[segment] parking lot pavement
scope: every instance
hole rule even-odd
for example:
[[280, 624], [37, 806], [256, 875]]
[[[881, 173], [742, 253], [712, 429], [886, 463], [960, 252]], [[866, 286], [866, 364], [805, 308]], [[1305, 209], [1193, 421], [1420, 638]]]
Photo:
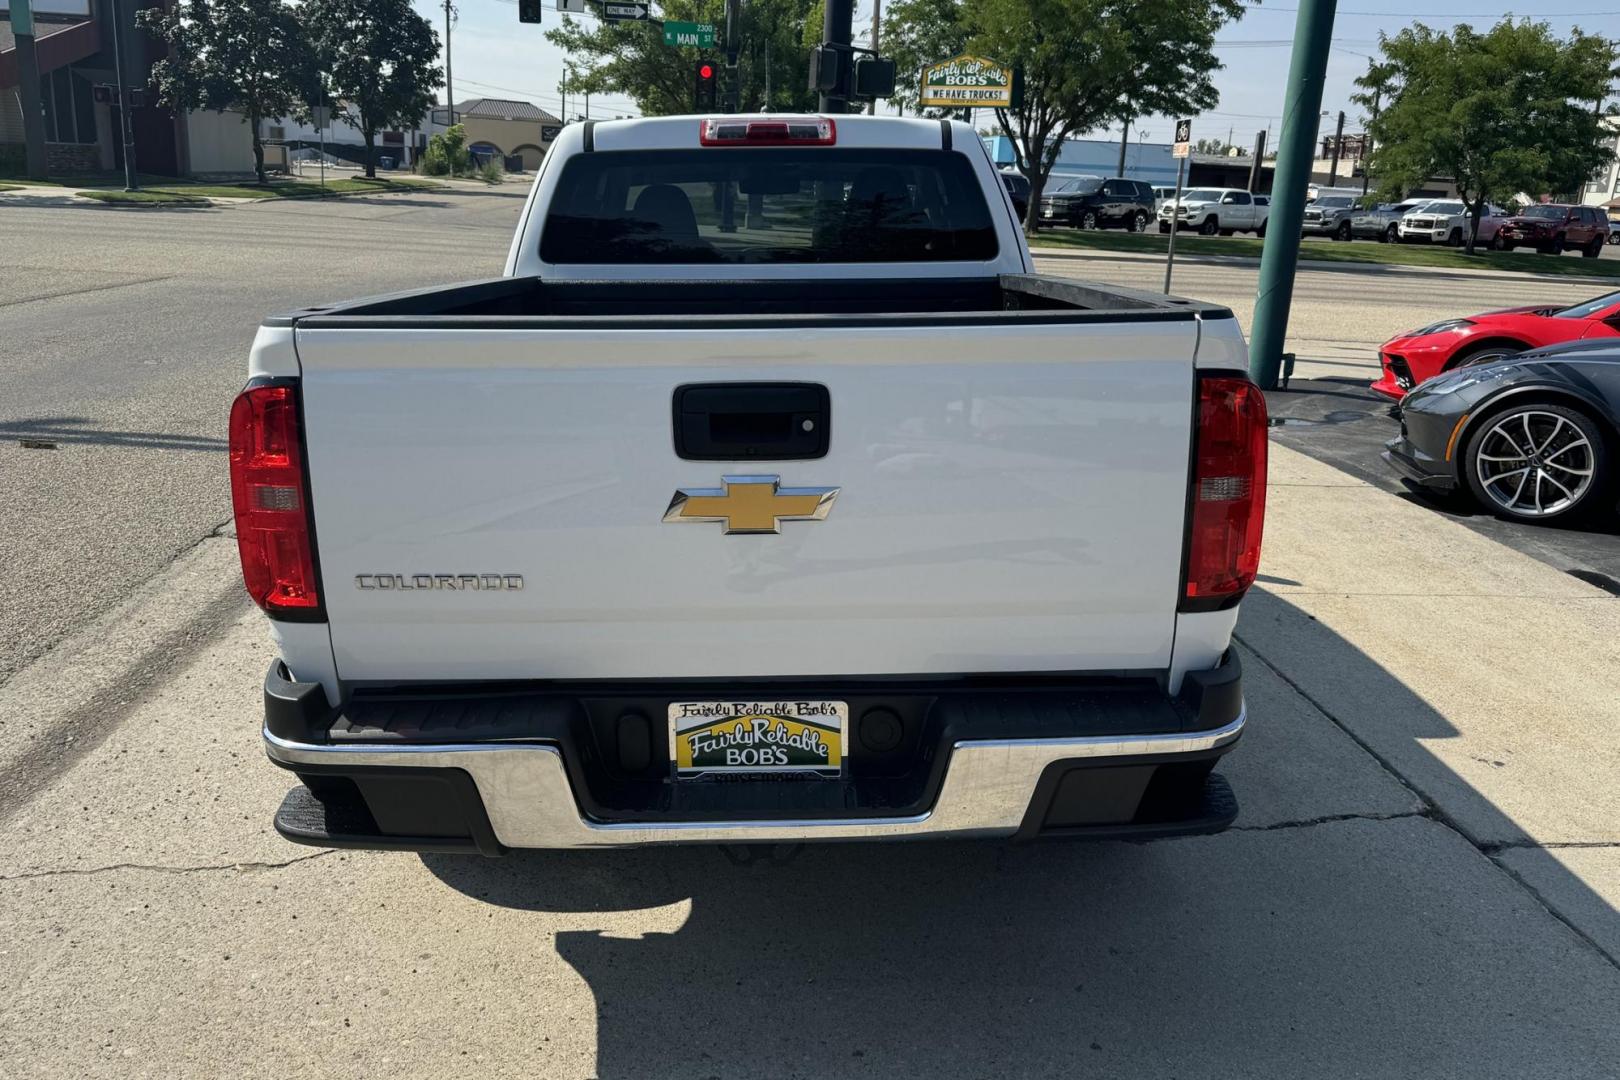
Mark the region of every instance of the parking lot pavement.
[[[243, 606], [185, 651], [106, 658], [104, 671], [47, 657], [20, 675], [45, 702], [71, 684], [119, 685], [129, 671], [157, 665], [163, 677], [137, 693], [102, 695], [114, 724], [67, 754], [67, 770], [30, 798], [0, 784], [0, 951], [0, 1072], [8, 1076], [431, 1076], [518, 1073], [551, 1077], [1332, 1076], [1598, 1077], [1620, 1075], [1620, 1004], [1612, 836], [1615, 706], [1584, 680], [1613, 641], [1615, 600], [1310, 458], [1278, 446], [1262, 590], [1250, 595], [1239, 629], [1252, 728], [1223, 766], [1244, 807], [1234, 830], [1215, 837], [1123, 844], [815, 846], [762, 853], [711, 849], [517, 854], [505, 859], [307, 850], [280, 841], [268, 821], [290, 778], [263, 761], [255, 728], [269, 647], [261, 619]], [[1554, 644], [1577, 640], [1589, 654], [1553, 671], [1560, 698], [1525, 709], [1528, 687], [1504, 702], [1547, 623], [1510, 619], [1485, 650], [1447, 645], [1478, 619], [1472, 606], [1507, 583], [1567, 619]], [[185, 607], [217, 608], [236, 592], [225, 538], [206, 542], [185, 566], [195, 594], [179, 608], [161, 581], [124, 616], [183, 639]], [[1404, 597], [1355, 575], [1375, 547], [1449, 599], [1403, 624]], [[1452, 548], [1466, 565], [1435, 565]]]

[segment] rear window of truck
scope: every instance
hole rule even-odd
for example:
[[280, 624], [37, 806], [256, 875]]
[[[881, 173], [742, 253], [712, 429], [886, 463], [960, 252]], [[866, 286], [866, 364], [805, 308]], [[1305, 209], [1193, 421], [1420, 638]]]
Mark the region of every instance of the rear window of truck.
[[955, 152], [866, 149], [727, 147], [668, 151], [597, 151], [572, 157], [561, 172], [541, 235], [541, 259], [548, 264], [698, 263], [703, 264], [981, 261], [995, 258], [999, 248], [988, 205], [968, 159]]

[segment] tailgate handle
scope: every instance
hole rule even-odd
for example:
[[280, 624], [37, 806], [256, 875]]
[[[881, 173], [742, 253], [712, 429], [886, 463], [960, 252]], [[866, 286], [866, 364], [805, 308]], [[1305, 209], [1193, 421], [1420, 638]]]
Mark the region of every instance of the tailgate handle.
[[752, 383], [687, 384], [676, 388], [673, 397], [673, 431], [676, 452], [681, 459], [709, 461], [764, 460], [796, 460], [820, 458], [827, 453], [830, 429], [830, 398], [825, 386], [812, 383]]

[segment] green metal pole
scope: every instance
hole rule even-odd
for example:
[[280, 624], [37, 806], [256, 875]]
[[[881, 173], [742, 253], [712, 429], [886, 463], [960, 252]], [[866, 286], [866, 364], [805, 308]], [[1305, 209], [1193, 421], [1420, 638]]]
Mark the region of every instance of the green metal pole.
[[1250, 375], [1265, 390], [1275, 389], [1278, 385], [1301, 238], [1302, 221], [1310, 175], [1337, 0], [1300, 0], [1284, 106], [1284, 116], [1260, 270], [1258, 294], [1250, 343]]

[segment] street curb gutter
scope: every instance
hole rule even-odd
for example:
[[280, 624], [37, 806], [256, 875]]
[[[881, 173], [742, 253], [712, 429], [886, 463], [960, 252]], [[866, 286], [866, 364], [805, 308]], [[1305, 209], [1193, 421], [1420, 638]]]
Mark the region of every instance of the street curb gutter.
[[233, 538], [211, 534], [141, 586], [129, 598], [79, 630], [0, 685], [0, 825], [7, 820], [117, 726], [121, 720], [161, 687], [184, 659], [248, 610], [249, 602], [240, 584], [237, 545]]

